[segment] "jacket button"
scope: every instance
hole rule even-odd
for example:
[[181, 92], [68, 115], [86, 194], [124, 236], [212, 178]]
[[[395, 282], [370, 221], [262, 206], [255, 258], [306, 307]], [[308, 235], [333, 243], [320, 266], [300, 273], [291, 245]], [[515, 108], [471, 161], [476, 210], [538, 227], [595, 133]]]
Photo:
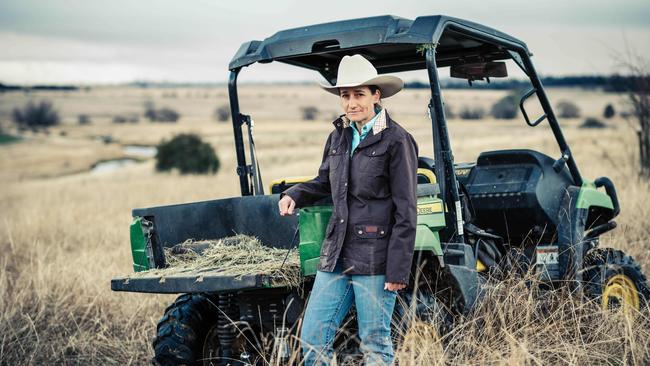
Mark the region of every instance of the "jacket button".
[[360, 230], [359, 229], [358, 234], [363, 234], [363, 232], [364, 231]]
[[384, 233], [384, 231], [380, 231], [380, 234], [383, 235]]
[[333, 148], [332, 153], [336, 153], [336, 150], [334, 149]]
[[344, 186], [347, 186], [348, 185], [346, 181], [344, 184]]
[[375, 155], [375, 151], [372, 151], [372, 155]]
[[340, 223], [343, 223], [344, 221], [344, 219], [342, 219], [341, 218]]

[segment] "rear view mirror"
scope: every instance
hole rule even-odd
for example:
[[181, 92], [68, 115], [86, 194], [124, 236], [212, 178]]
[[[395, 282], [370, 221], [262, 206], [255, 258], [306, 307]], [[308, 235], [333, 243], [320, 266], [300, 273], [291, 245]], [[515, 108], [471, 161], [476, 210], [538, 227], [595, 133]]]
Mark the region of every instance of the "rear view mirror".
[[467, 79], [470, 83], [475, 80], [481, 80], [486, 79], [488, 83], [490, 77], [507, 77], [507, 70], [505, 62], [486, 62], [484, 63], [476, 63], [470, 64], [452, 65], [450, 68], [450, 77], [457, 78]]

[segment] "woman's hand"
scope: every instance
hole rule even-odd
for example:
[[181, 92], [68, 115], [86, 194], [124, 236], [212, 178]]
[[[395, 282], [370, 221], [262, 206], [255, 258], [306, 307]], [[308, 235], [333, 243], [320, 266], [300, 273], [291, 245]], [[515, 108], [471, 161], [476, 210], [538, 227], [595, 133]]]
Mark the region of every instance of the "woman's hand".
[[386, 282], [384, 288], [385, 290], [394, 291], [400, 290], [406, 287], [406, 284], [400, 283], [394, 283]]
[[280, 214], [282, 216], [288, 215], [292, 215], [295, 207], [295, 201], [288, 195], [284, 195], [278, 202]]

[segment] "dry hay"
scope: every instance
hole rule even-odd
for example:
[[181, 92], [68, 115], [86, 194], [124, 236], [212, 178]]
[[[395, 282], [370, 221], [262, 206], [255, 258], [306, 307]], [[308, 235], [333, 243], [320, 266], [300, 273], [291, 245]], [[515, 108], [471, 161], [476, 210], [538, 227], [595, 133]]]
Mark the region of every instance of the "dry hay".
[[189, 239], [182, 243], [170, 248], [165, 248], [165, 256], [168, 267], [161, 269], [154, 269], [136, 273], [131, 278], [152, 276], [161, 277], [183, 275], [200, 275], [211, 274], [240, 277], [246, 275], [262, 275], [270, 277], [272, 284], [276, 286], [288, 286], [293, 287], [299, 285], [301, 277], [299, 256], [296, 250], [292, 250], [287, 254], [288, 249], [273, 248], [262, 245], [258, 238], [251, 236], [241, 234], [216, 240], [203, 240], [197, 241]]

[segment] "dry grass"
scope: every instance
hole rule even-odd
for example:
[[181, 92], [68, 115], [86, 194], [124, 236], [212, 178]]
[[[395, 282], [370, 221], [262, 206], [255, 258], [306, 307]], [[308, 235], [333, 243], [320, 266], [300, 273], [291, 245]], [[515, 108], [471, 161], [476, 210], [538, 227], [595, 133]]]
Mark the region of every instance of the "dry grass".
[[165, 256], [168, 267], [161, 269], [153, 269], [133, 274], [131, 278], [144, 277], [167, 277], [181, 275], [219, 275], [240, 277], [246, 275], [259, 275], [270, 276], [273, 286], [280, 286], [297, 287], [300, 283], [300, 261], [297, 251], [284, 249], [265, 247], [256, 237], [240, 234], [216, 240], [206, 240], [200, 241], [188, 240], [171, 248], [165, 248]]
[[552, 365], [630, 364], [641, 365], [650, 363], [650, 313], [647, 309], [627, 316], [620, 312], [603, 311], [596, 302], [585, 302], [563, 290], [541, 292], [533, 278], [512, 278], [487, 289], [482, 300], [472, 314], [459, 322], [453, 330], [441, 339], [433, 333], [430, 325], [419, 323], [409, 329], [398, 357], [400, 364], [413, 365], [436, 365], [440, 364], [471, 365], [500, 364]]
[[[239, 183], [235, 175], [231, 125], [209, 120], [215, 106], [225, 103], [225, 90], [178, 90], [178, 98], [161, 99], [163, 90], [102, 89], [87, 92], [48, 94], [61, 109], [64, 123], [48, 136], [38, 136], [21, 143], [0, 146], [0, 364], [144, 364], [153, 353], [148, 341], [154, 335], [155, 323], [174, 296], [110, 292], [110, 278], [132, 272], [128, 233], [131, 208], [239, 196]], [[641, 313], [634, 321], [605, 314], [558, 293], [540, 302], [537, 292], [516, 280], [491, 289], [481, 306], [443, 343], [423, 324], [413, 327], [407, 336], [406, 349], [398, 354], [402, 364], [472, 363], [519, 364], [587, 364], [648, 364], [648, 312]], [[337, 110], [337, 102], [314, 87], [242, 86], [242, 110], [256, 118], [257, 147], [265, 184], [278, 177], [315, 174], [327, 133], [332, 127], [328, 120]], [[613, 119], [605, 131], [583, 130], [577, 127], [583, 120], [561, 121], [583, 175], [591, 179], [607, 174], [616, 184], [622, 209], [618, 228], [601, 240], [601, 245], [619, 248], [634, 256], [646, 273], [650, 273], [650, 230], [646, 220], [650, 215], [650, 183], [637, 179], [637, 153], [634, 134], [621, 119]], [[104, 145], [93, 137], [109, 133], [120, 143], [153, 144], [178, 132], [196, 131], [214, 145], [222, 162], [222, 170], [214, 176], [184, 176], [154, 173], [152, 162], [137, 164], [111, 174], [98, 176], [85, 173], [64, 174], [81, 171], [97, 161], [123, 155], [120, 144]], [[528, 147], [556, 156], [560, 155], [548, 127], [527, 128], [521, 121], [453, 121], [449, 125], [456, 162], [474, 161], [481, 150]], [[424, 91], [407, 91], [385, 101], [391, 114], [417, 138], [422, 156], [432, 156], [430, 124], [425, 117], [426, 98]], [[177, 125], [161, 125], [144, 122], [134, 125], [115, 125], [109, 122], [113, 113], [125, 114], [140, 111], [144, 99], [151, 97], [160, 106], [167, 105], [180, 111], [183, 117]], [[620, 95], [566, 90], [550, 90], [551, 100], [568, 99], [575, 101], [587, 116], [599, 116], [605, 103], [620, 104]], [[480, 92], [452, 91], [444, 94], [448, 102], [455, 106], [474, 103], [490, 103], [504, 94], [492, 91]], [[332, 108], [315, 122], [300, 122], [299, 108], [309, 104]], [[6, 111], [25, 102], [24, 94], [5, 94], [0, 105], [0, 123], [8, 121]], [[90, 114], [93, 125], [76, 126], [77, 114]]]

